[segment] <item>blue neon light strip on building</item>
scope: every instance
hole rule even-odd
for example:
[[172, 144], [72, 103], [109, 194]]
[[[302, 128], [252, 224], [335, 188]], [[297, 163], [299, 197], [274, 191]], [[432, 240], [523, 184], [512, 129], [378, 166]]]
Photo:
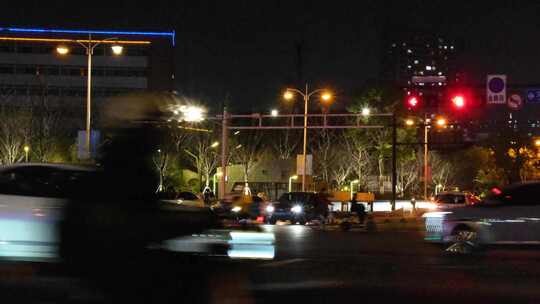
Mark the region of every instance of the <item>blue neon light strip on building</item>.
[[83, 34], [114, 35], [128, 35], [151, 36], [166, 37], [170, 37], [172, 42], [173, 46], [175, 45], [175, 31], [167, 32], [156, 32], [134, 31], [123, 31], [101, 30], [82, 30], [60, 29], [31, 28], [0, 28], [0, 31], [4, 31], [24, 33], [52, 33], [75, 34]]

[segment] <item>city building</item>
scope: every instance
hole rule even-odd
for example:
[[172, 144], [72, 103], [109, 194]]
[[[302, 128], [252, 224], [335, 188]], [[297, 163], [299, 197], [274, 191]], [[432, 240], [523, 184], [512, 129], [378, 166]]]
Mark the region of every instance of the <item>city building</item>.
[[424, 89], [427, 87], [440, 87], [448, 85], [453, 85], [460, 82], [460, 77], [457, 60], [461, 47], [456, 41], [435, 34], [416, 31], [410, 32], [393, 33], [384, 39], [384, 47], [385, 53], [382, 59], [382, 78], [386, 81], [404, 88], [413, 88]]
[[0, 28], [0, 104], [21, 105], [45, 100], [49, 103], [60, 103], [64, 106], [79, 108], [86, 108], [88, 57], [86, 48], [95, 46], [92, 56], [92, 71], [91, 75], [92, 103], [98, 106], [108, 97], [120, 94], [142, 91], [169, 91], [173, 90], [174, 72], [174, 56], [175, 32], [152, 32], [67, 29], [21, 28]]

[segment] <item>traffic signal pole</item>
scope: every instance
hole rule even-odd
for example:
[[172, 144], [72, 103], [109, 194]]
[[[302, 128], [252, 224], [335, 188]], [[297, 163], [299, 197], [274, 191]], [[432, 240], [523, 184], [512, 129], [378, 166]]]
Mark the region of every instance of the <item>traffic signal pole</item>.
[[425, 114], [424, 123], [424, 174], [424, 200], [428, 200], [427, 190], [428, 180], [428, 129], [427, 114]]
[[397, 142], [397, 129], [396, 116], [394, 112], [392, 115], [392, 202], [391, 200], [392, 211], [394, 211], [396, 206], [396, 196], [397, 176], [397, 148], [396, 150]]
[[226, 107], [224, 107], [222, 119], [222, 129], [221, 152], [221, 167], [222, 173], [220, 177], [218, 196], [219, 199], [223, 199], [226, 193], [227, 172], [228, 154], [228, 115]]

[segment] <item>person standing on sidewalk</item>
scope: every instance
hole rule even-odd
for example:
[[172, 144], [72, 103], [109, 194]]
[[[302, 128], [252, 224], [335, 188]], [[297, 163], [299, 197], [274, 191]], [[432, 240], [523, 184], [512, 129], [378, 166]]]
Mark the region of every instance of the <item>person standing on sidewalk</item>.
[[359, 202], [357, 202], [357, 214], [359, 222], [359, 223], [363, 225], [365, 220], [366, 213], [365, 211], [365, 207], [363, 203]]
[[357, 215], [359, 223], [362, 224], [364, 223], [365, 219], [366, 212], [365, 211], [365, 207], [363, 203], [357, 201], [355, 196], [353, 196], [353, 197], [350, 202], [351, 202], [351, 212], [355, 212]]

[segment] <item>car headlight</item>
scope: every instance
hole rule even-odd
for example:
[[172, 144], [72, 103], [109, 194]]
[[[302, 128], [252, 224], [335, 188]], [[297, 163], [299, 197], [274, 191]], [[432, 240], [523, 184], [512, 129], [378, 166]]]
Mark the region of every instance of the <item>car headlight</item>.
[[239, 206], [236, 206], [232, 208], [231, 211], [237, 213], [241, 211], [243, 209]]
[[294, 213], [301, 213], [303, 209], [302, 210], [302, 206], [298, 205], [296, 205], [292, 207], [291, 210]]
[[266, 212], [270, 213], [274, 212], [275, 209], [274, 206], [270, 205], [268, 206], [267, 206], [265, 210], [266, 210]]

